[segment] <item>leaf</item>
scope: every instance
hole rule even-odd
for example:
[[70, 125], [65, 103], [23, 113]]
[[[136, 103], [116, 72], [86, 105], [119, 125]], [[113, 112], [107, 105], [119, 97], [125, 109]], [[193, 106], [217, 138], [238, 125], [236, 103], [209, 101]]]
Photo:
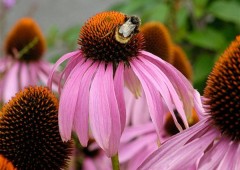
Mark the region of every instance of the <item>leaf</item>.
[[215, 58], [214, 56], [210, 56], [209, 54], [205, 54], [197, 56], [196, 61], [195, 61], [193, 66], [194, 72], [194, 77], [193, 83], [194, 81], [194, 87], [200, 91], [201, 92], [202, 92], [205, 86], [207, 78], [211, 71], [213, 67]]
[[206, 28], [202, 30], [197, 30], [193, 32], [186, 36], [187, 40], [192, 44], [197, 46], [211, 50], [215, 50], [217, 51], [221, 49], [225, 46], [226, 42], [225, 38], [223, 34], [217, 30], [210, 28]]
[[232, 23], [240, 24], [240, 3], [235, 1], [214, 1], [210, 6], [208, 9], [209, 12], [216, 17], [225, 21], [234, 22]]

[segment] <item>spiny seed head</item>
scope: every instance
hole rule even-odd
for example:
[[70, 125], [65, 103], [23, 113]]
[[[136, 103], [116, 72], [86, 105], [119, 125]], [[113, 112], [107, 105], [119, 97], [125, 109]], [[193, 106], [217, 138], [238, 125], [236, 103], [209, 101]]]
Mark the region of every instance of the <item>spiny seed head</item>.
[[46, 43], [41, 31], [38, 25], [33, 19], [29, 18], [21, 18], [23, 19], [18, 20], [16, 24], [14, 25], [12, 29], [8, 34], [5, 41], [5, 45], [4, 47], [6, 54], [18, 59], [21, 61], [25, 61], [26, 62], [39, 60], [43, 55], [45, 51], [46, 47]]
[[138, 32], [138, 28], [141, 21], [135, 16], [127, 16], [119, 12], [111, 11], [109, 12], [105, 12], [99, 13], [94, 16], [87, 21], [82, 28], [80, 34], [79, 40], [79, 44], [83, 53], [86, 58], [90, 58], [94, 60], [103, 61], [107, 63], [110, 62], [116, 64], [122, 61], [126, 63], [130, 61], [132, 57], [136, 57], [139, 51], [143, 49], [143, 36]]
[[171, 64], [181, 72], [187, 79], [191, 81], [192, 79], [192, 68], [190, 62], [187, 57], [185, 53], [181, 47], [177, 45], [173, 45], [173, 58]]
[[140, 27], [141, 34], [142, 32], [145, 40], [145, 50], [159, 57], [168, 62], [170, 62], [172, 61], [172, 57], [173, 49], [172, 42], [170, 34], [168, 30], [162, 23], [158, 22], [149, 22], [142, 25], [141, 29]]
[[0, 116], [0, 154], [4, 155], [9, 160], [10, 160], [17, 169], [60, 169], [64, 168], [67, 164], [71, 150], [71, 142], [62, 142], [59, 132], [58, 121], [58, 102], [55, 96], [45, 87], [29, 87], [18, 93], [7, 104], [3, 106]]
[[[180, 132], [179, 131], [175, 124], [173, 119], [170, 113], [169, 113], [166, 118], [166, 121], [164, 127], [168, 135], [169, 134], [171, 136], [176, 134]], [[199, 120], [198, 116], [195, 110], [193, 110], [192, 113], [191, 117], [189, 117], [187, 118], [189, 126], [191, 126], [197, 123]], [[184, 128], [184, 125], [181, 118], [180, 117], [177, 111], [175, 111], [175, 114], [177, 119], [181, 126], [182, 127]]]
[[235, 41], [233, 41], [230, 45], [225, 51], [216, 63], [213, 69], [208, 78], [206, 87], [204, 91], [204, 97], [207, 98], [205, 103], [207, 111], [211, 114], [215, 126], [219, 128], [223, 135], [227, 136], [233, 140], [240, 141], [240, 36], [238, 36]]
[[16, 170], [16, 169], [10, 161], [6, 159], [3, 155], [0, 155], [0, 170]]

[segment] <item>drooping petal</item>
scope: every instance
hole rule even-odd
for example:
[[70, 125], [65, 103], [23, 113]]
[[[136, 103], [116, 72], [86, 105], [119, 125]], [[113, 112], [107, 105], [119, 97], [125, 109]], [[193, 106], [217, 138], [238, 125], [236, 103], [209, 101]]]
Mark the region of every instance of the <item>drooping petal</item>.
[[[32, 84], [37, 85], [35, 84], [39, 83], [40, 78], [39, 73], [41, 72], [39, 66], [40, 68], [39, 62], [35, 62], [37, 63], [33, 63], [29, 64], [28, 70], [29, 72], [29, 74]], [[44, 83], [45, 86], [47, 82], [47, 78]], [[42, 81], [41, 83], [43, 83]]]
[[93, 63], [91, 64], [91, 61], [87, 61], [85, 62], [89, 62], [90, 67], [85, 71], [87, 72], [82, 72], [79, 77], [80, 84], [79, 89], [77, 102], [76, 106], [77, 105], [74, 115], [73, 126], [74, 132], [75, 130], [77, 134], [80, 142], [82, 146], [86, 147], [88, 143], [89, 135], [88, 131], [89, 129], [89, 90], [91, 85], [92, 79], [98, 67], [98, 63]]
[[141, 51], [140, 53], [141, 57], [142, 57], [158, 66], [164, 73], [175, 87], [177, 89], [180, 96], [183, 102], [184, 108], [186, 115], [190, 115], [192, 114], [193, 100], [193, 94], [194, 90], [192, 86], [186, 77], [174, 67], [170, 64], [164, 61], [158, 57], [150, 53], [145, 51]]
[[19, 88], [19, 73], [18, 75], [20, 67], [19, 63], [15, 63], [12, 67], [12, 68], [9, 69], [4, 78], [4, 89], [5, 89], [3, 93], [3, 101], [6, 102], [14, 96], [16, 92], [17, 93], [20, 89]]
[[80, 83], [81, 81], [79, 80], [82, 73], [83, 72], [89, 67], [90, 63], [86, 63], [84, 64], [80, 61], [75, 67], [66, 81], [64, 88], [60, 97], [58, 121], [59, 121], [59, 129], [61, 137], [63, 141], [66, 141], [71, 139], [71, 133], [74, 115], [78, 98], [79, 97], [78, 95]]
[[112, 65], [108, 65], [105, 73], [105, 64], [101, 63], [99, 66], [95, 76], [93, 80], [92, 85], [90, 91], [90, 97], [89, 110], [90, 124], [93, 135], [99, 145], [106, 153], [108, 157], [110, 157], [116, 154], [118, 150], [120, 140], [121, 132], [121, 125], [119, 111], [114, 88], [113, 75], [113, 70]]
[[134, 95], [136, 99], [137, 98], [140, 96], [141, 96], [141, 84], [139, 80], [135, 74], [130, 68], [126, 67], [124, 71], [124, 78], [125, 84]]
[[126, 109], [124, 97], [124, 82], [123, 77], [124, 67], [123, 63], [119, 63], [119, 64], [114, 76], [114, 88], [118, 105], [120, 117], [121, 123], [121, 132], [123, 132], [126, 122]]
[[[127, 126], [131, 124], [132, 125], [137, 125], [146, 123], [150, 121], [150, 116], [149, 111], [147, 107], [147, 103], [145, 94], [144, 93], [144, 92], [141, 92], [142, 96], [136, 99], [132, 92], [127, 88], [124, 88], [124, 92], [126, 105], [126, 114], [127, 112], [126, 120], [126, 124]], [[140, 90], [142, 91], [142, 89]]]
[[[176, 90], [173, 86], [173, 85], [169, 80], [167, 76], [158, 68], [147, 60], [141, 58], [142, 62], [138, 62], [138, 67], [140, 67], [143, 73], [145, 73], [147, 79], [148, 77], [152, 84], [156, 84], [155, 86], [160, 92], [167, 105], [169, 110], [173, 117], [173, 119], [177, 127], [181, 130], [181, 126], [178, 124], [177, 119], [173, 111], [174, 108], [172, 106], [173, 103], [178, 112], [180, 117], [181, 117], [186, 128], [187, 127], [188, 127], [187, 119], [183, 108], [183, 103], [179, 97]], [[151, 77], [152, 75], [152, 79], [150, 79]]]
[[79, 51], [78, 50], [73, 52], [68, 53], [63, 56], [57, 61], [49, 74], [49, 77], [47, 85], [51, 91], [52, 88], [52, 85], [54, 73], [55, 71], [62, 63], [70, 58], [76, 56], [74, 55], [79, 55]]
[[131, 65], [133, 70], [138, 77], [141, 82], [143, 89], [145, 93], [148, 106], [151, 118], [156, 129], [159, 138], [160, 140], [163, 133], [163, 118], [165, 113], [164, 104], [161, 98], [159, 91], [156, 90], [146, 79], [146, 77], [141, 71], [138, 67], [136, 67], [134, 62], [132, 62]]
[[156, 149], [158, 148], [157, 143], [157, 136], [153, 133], [151, 134], [146, 134], [140, 138], [138, 138], [128, 143], [122, 145], [119, 150], [119, 156], [120, 162], [124, 162], [129, 160], [135, 156], [133, 155], [141, 154], [141, 150], [146, 147], [148, 146], [148, 145], [150, 141], [152, 145], [155, 146], [155, 150]]
[[124, 133], [122, 135], [121, 139], [121, 143], [126, 143], [132, 140], [133, 139], [145, 134], [155, 131], [153, 124], [150, 122], [151, 123], [147, 123], [142, 125], [138, 125], [130, 127], [126, 127]]
[[19, 76], [20, 84], [19, 82], [20, 88], [21, 89], [22, 89], [27, 86], [29, 85], [33, 85], [31, 80], [30, 77], [29, 72], [28, 65], [24, 63], [20, 63], [21, 67], [22, 68], [18, 71], [20, 71]]

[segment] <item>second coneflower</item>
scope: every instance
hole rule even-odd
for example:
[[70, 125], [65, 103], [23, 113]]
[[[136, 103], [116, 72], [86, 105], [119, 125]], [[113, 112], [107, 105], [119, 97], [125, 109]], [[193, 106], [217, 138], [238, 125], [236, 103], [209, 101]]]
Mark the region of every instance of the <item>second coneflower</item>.
[[[181, 128], [174, 113], [174, 108], [178, 111], [181, 119], [186, 127], [188, 126], [185, 112], [190, 115], [194, 102], [194, 89], [185, 77], [171, 65], [154, 55], [143, 50], [144, 44], [144, 38], [139, 32], [140, 19], [135, 16], [128, 16], [122, 13], [113, 11], [99, 13], [88, 20], [81, 29], [79, 40], [80, 49], [65, 55], [57, 61], [52, 73], [65, 60], [69, 59], [66, 67], [62, 73], [63, 86], [60, 97], [59, 120], [59, 126], [62, 140], [66, 141], [71, 139], [71, 133], [72, 129], [76, 132], [82, 145], [86, 147], [89, 137], [89, 126], [94, 138], [101, 148], [106, 152], [107, 156], [112, 157], [117, 154], [119, 146], [120, 138], [125, 126], [126, 116], [126, 112], [124, 96], [124, 86], [125, 84], [136, 97], [141, 97], [141, 90], [144, 93], [151, 118], [160, 138], [162, 130], [160, 125], [163, 121], [163, 115], [170, 112], [178, 128]], [[49, 86], [51, 87], [53, 75], [49, 77]]]
[[28, 87], [16, 94], [8, 103], [4, 105], [0, 114], [0, 153], [11, 162], [18, 169], [55, 169], [62, 169], [67, 166], [67, 165], [71, 151], [71, 142], [62, 142], [59, 132], [58, 123], [58, 117], [57, 113], [58, 109], [58, 99], [45, 87]]
[[6, 102], [20, 90], [29, 85], [35, 85], [39, 83], [46, 83], [47, 78], [50, 70], [50, 64], [43, 60], [42, 59], [44, 53], [46, 49], [45, 40], [39, 27], [37, 23], [33, 19], [29, 18], [22, 18], [17, 22], [7, 36], [4, 43], [4, 50], [6, 55], [0, 61], [1, 70], [0, 87], [0, 100], [3, 100], [3, 102]]
[[204, 118], [195, 125], [171, 138], [156, 151], [151, 154], [138, 169], [196, 169], [202, 170], [207, 169], [226, 169], [235, 170], [240, 169], [240, 89], [240, 35], [234, 40], [229, 47], [218, 60], [208, 78], [204, 93], [203, 103], [207, 113], [200, 115]]

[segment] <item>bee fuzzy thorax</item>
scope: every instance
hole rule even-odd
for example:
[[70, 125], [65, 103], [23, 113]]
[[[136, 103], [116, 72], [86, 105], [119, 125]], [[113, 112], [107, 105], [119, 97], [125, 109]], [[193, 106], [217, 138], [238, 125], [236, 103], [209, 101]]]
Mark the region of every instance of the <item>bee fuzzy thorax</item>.
[[115, 37], [117, 41], [124, 44], [128, 42], [131, 39], [132, 35], [133, 35], [139, 32], [139, 27], [141, 23], [141, 21], [139, 17], [135, 16], [126, 16], [126, 22], [118, 27], [115, 32]]

